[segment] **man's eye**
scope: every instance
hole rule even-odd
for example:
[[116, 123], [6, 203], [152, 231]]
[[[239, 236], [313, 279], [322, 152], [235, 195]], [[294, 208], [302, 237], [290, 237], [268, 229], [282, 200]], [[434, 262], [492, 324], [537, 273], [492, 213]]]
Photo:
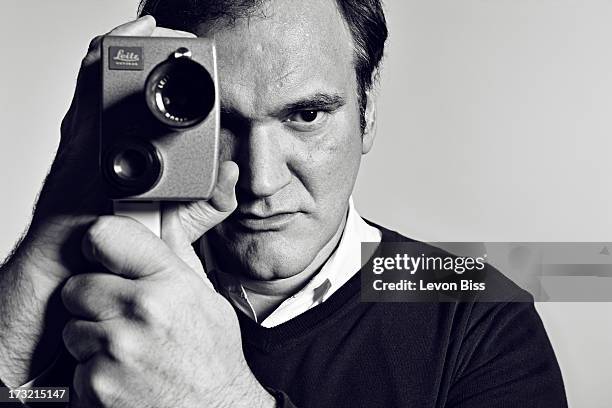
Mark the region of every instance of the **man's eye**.
[[308, 123], [312, 123], [316, 121], [323, 116], [325, 112], [321, 111], [313, 110], [303, 110], [305, 111], [300, 111], [293, 114], [288, 118], [289, 121], [294, 122]]
[[289, 115], [285, 121], [290, 126], [298, 130], [302, 130], [307, 131], [314, 130], [318, 128], [325, 123], [329, 113], [325, 111], [321, 110], [303, 110], [292, 113], [290, 116]]

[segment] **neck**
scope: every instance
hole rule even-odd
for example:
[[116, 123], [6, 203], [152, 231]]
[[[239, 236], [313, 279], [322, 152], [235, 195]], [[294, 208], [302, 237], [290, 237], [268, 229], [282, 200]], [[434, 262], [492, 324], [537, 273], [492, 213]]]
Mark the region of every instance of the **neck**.
[[301, 289], [320, 271], [322, 267], [336, 249], [339, 243], [346, 224], [348, 210], [334, 235], [318, 253], [310, 264], [301, 272], [288, 278], [269, 280], [256, 280], [243, 277], [238, 277], [241, 284], [247, 293], [249, 301], [253, 307], [260, 321], [264, 319], [278, 307], [283, 301], [296, 293]]

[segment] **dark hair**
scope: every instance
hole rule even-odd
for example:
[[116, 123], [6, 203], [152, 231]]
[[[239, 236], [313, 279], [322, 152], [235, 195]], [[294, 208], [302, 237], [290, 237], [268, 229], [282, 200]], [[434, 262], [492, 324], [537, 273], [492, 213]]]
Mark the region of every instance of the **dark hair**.
[[[367, 93], [372, 87], [378, 67], [383, 56], [384, 48], [388, 33], [381, 0], [335, 0], [340, 11], [349, 27], [355, 47], [355, 66], [361, 115], [361, 126], [363, 131], [365, 124], [364, 116], [367, 100]], [[163, 0], [141, 0], [138, 12], [139, 16], [150, 14], [155, 17], [159, 26], [175, 29], [189, 30], [202, 23], [226, 22], [253, 15], [266, 0], [175, 0], [171, 1]]]

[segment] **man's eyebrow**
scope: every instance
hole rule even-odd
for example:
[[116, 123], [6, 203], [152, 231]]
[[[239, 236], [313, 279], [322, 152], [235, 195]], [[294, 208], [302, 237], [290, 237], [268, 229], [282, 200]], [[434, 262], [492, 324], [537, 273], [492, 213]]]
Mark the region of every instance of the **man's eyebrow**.
[[346, 104], [345, 98], [339, 94], [317, 93], [289, 103], [280, 108], [277, 114], [280, 116], [290, 114], [290, 113], [305, 110], [323, 110], [334, 111]]
[[[272, 111], [272, 115], [280, 117], [285, 116], [298, 111], [305, 110], [322, 110], [333, 111], [338, 109], [346, 104], [345, 98], [341, 94], [319, 93], [314, 94], [301, 98], [283, 105], [279, 108]], [[222, 103], [220, 109], [221, 114], [224, 116], [233, 118], [234, 119], [241, 116], [239, 111]]]

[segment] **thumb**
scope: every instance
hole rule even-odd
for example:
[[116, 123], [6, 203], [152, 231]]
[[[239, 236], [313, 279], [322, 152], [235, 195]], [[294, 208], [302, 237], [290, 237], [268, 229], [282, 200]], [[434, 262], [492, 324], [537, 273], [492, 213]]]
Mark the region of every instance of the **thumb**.
[[190, 245], [209, 230], [225, 220], [237, 207], [237, 202], [235, 190], [239, 172], [237, 164], [231, 161], [227, 161], [220, 164], [217, 182], [210, 200], [185, 203], [165, 203], [162, 213], [162, 220], [161, 237], [171, 249], [189, 265], [194, 269], [200, 271], [202, 266]]

